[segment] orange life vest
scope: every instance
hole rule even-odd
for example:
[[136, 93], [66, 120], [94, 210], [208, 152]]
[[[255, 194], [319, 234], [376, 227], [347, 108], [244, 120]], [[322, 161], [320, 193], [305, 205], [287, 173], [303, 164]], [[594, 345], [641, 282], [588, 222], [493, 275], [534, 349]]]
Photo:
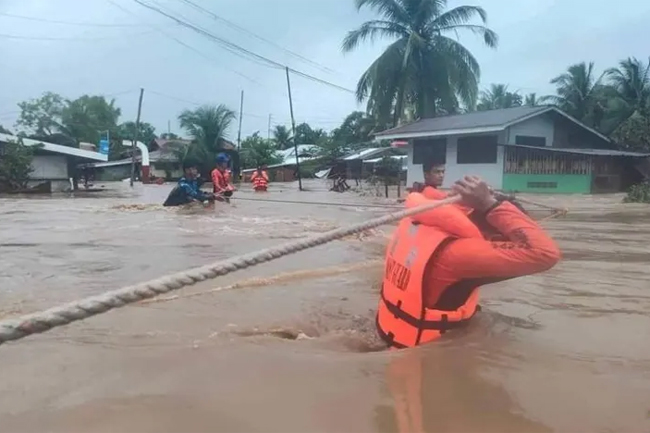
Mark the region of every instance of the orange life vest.
[[423, 290], [423, 280], [426, 268], [435, 264], [436, 257], [455, 237], [437, 228], [416, 222], [409, 218], [405, 218], [399, 224], [387, 248], [384, 277], [377, 317], [377, 328], [382, 339], [392, 348], [403, 348], [412, 347], [436, 340], [449, 329], [465, 324], [476, 313], [478, 306], [478, 290], [474, 289], [464, 304], [454, 311], [444, 311], [424, 307]]
[[217, 168], [214, 168], [211, 173], [211, 178], [213, 185], [213, 191], [216, 193], [224, 191], [230, 191], [234, 190], [228, 179], [226, 172], [223, 172]]
[[223, 174], [226, 181], [226, 183], [230, 184], [232, 179], [232, 172], [230, 169], [226, 169]]
[[257, 171], [252, 174], [251, 179], [253, 186], [254, 190], [266, 190], [268, 186], [268, 175], [265, 171], [257, 172]]

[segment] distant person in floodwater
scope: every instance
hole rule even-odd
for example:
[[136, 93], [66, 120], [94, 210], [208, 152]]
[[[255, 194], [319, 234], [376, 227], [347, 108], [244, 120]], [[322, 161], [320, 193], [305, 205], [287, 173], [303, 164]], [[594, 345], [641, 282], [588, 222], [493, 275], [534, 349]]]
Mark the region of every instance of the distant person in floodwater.
[[233, 193], [234, 189], [233, 185], [231, 183], [231, 176], [228, 172], [228, 166], [230, 158], [224, 153], [218, 153], [216, 160], [216, 166], [211, 173], [211, 178], [213, 185], [213, 192], [217, 200], [228, 202]]
[[195, 165], [186, 165], [184, 168], [184, 176], [179, 179], [178, 183], [170, 193], [163, 205], [167, 207], [185, 205], [194, 202], [199, 202], [206, 204], [214, 202], [214, 195], [201, 191], [198, 181], [198, 171]]
[[267, 191], [269, 182], [269, 177], [264, 165], [259, 165], [256, 169], [251, 176], [251, 180], [253, 187], [254, 191], [259, 192], [263, 192]]
[[438, 189], [443, 185], [445, 174], [445, 164], [437, 162], [427, 162], [423, 165], [424, 183], [414, 182], [412, 187], [409, 192], [418, 192], [424, 194], [427, 198], [434, 199], [443, 199], [448, 195]]
[[[460, 194], [463, 207], [452, 205], [443, 206], [401, 220], [387, 248], [384, 277], [377, 317], [377, 332], [390, 348], [407, 348], [434, 341], [447, 331], [466, 325], [479, 309], [478, 300], [480, 286], [545, 271], [553, 267], [560, 259], [561, 254], [555, 242], [539, 225], [517, 206], [502, 198], [497, 199], [486, 183], [476, 177], [467, 176], [452, 186], [452, 194]], [[433, 201], [420, 193], [410, 193], [406, 200], [406, 208], [417, 207]]]

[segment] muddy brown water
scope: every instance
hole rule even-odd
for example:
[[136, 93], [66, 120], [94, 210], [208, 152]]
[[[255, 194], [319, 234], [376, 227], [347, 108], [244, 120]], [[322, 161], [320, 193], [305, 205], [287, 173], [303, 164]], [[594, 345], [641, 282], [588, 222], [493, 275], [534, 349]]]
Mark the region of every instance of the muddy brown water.
[[[468, 328], [434, 344], [407, 352], [378, 351], [372, 322], [381, 270], [377, 262], [390, 227], [330, 244], [175, 292], [179, 298], [130, 306], [36, 336], [0, 347], [0, 432], [525, 432], [650, 432], [650, 287], [648, 283], [650, 207], [620, 204], [621, 196], [527, 197], [571, 210], [567, 217], [543, 222], [562, 247], [565, 260], [550, 272], [483, 288], [484, 313]], [[87, 296], [371, 218], [386, 212], [377, 208], [263, 202], [255, 198], [378, 204], [385, 200], [326, 192], [318, 182], [306, 185], [313, 191], [297, 193], [294, 185], [274, 185], [270, 194], [258, 197], [244, 189], [233, 205], [209, 210], [172, 211], [158, 206], [171, 186], [111, 184], [107, 192], [69, 197], [0, 199], [0, 318], [9, 318]], [[245, 280], [237, 290], [209, 291]]]

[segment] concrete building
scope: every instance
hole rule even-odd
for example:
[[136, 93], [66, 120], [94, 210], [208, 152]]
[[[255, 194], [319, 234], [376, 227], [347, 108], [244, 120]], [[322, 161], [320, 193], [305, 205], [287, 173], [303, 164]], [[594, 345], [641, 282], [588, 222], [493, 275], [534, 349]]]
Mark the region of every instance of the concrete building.
[[22, 140], [22, 143], [27, 146], [38, 146], [35, 153], [32, 163], [33, 173], [32, 171], [28, 185], [30, 187], [48, 182], [50, 185], [50, 192], [58, 192], [70, 189], [70, 178], [74, 176], [76, 164], [92, 161], [107, 161], [107, 155], [88, 150], [64, 146], [47, 142], [25, 138], [20, 139], [19, 137], [6, 134], [0, 134], [0, 147], [4, 143]]
[[446, 163], [446, 175], [443, 187], [450, 187], [453, 182], [465, 175], [479, 175], [496, 189], [519, 192], [571, 193], [614, 192], [623, 190], [642, 179], [642, 174], [635, 168], [650, 155], [616, 150], [613, 143], [606, 136], [583, 124], [557, 108], [550, 106], [518, 107], [423, 119], [376, 134], [376, 139], [407, 141], [407, 185], [423, 181], [422, 164], [428, 160]]

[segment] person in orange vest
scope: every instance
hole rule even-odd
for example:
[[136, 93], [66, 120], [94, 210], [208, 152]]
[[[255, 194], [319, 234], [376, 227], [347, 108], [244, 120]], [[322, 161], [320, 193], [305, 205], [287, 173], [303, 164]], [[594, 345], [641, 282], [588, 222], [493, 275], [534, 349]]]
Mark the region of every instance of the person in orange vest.
[[[561, 254], [555, 242], [539, 225], [517, 206], [506, 200], [496, 198], [486, 183], [476, 177], [467, 176], [453, 185], [452, 194], [460, 194], [464, 205], [473, 210], [469, 215], [460, 207], [453, 205], [444, 206], [401, 220], [387, 248], [382, 288], [377, 317], [378, 334], [390, 348], [407, 348], [434, 341], [449, 330], [466, 324], [480, 308], [478, 304], [479, 286], [549, 270], [560, 260]], [[407, 209], [432, 202], [421, 193], [410, 193], [406, 200]]]
[[229, 157], [224, 153], [220, 153], [217, 155], [216, 166], [211, 173], [211, 178], [213, 185], [213, 192], [218, 201], [230, 202], [230, 198], [234, 191], [234, 187], [230, 182], [226, 174], [228, 169]]
[[416, 182], [413, 183], [413, 187], [409, 189], [409, 192], [418, 192], [424, 194], [427, 198], [434, 199], [444, 199], [448, 195], [439, 189], [443, 185], [445, 173], [445, 164], [437, 162], [430, 161], [423, 164], [424, 183]]
[[263, 166], [258, 166], [251, 176], [251, 180], [253, 187], [254, 191], [259, 192], [266, 192], [268, 188], [269, 178], [268, 174]]

